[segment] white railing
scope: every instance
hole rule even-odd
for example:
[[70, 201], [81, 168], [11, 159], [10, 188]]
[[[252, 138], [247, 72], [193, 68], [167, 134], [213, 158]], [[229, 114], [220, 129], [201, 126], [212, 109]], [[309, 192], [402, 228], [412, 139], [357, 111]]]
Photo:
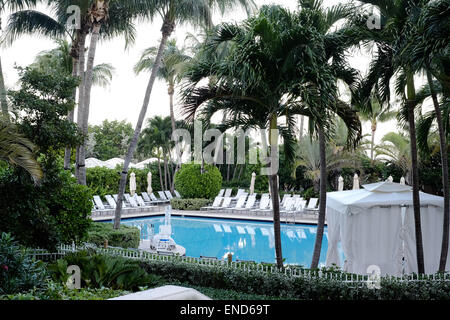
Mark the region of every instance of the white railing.
[[[243, 261], [239, 262], [235, 261], [228, 262], [224, 260], [191, 257], [172, 255], [160, 255], [137, 249], [126, 249], [113, 247], [103, 248], [91, 244], [77, 245], [72, 245], [60, 245], [56, 253], [52, 253], [44, 249], [36, 249], [30, 250], [30, 254], [37, 259], [55, 259], [60, 258], [66, 254], [75, 252], [91, 248], [100, 253], [145, 261], [174, 261], [189, 264], [195, 264], [210, 267], [218, 267], [243, 271], [244, 272], [272, 273], [283, 274], [289, 277], [304, 277], [309, 279], [316, 278], [320, 278], [345, 282], [365, 284], [369, 276], [358, 275], [339, 272], [324, 271], [320, 270], [316, 271], [305, 269], [300, 266], [294, 265], [288, 265], [281, 269], [273, 265]], [[450, 274], [444, 274], [422, 275], [420, 276], [415, 274], [399, 277], [391, 276], [381, 278], [383, 279], [401, 281], [426, 281], [430, 280], [439, 281], [450, 281]]]

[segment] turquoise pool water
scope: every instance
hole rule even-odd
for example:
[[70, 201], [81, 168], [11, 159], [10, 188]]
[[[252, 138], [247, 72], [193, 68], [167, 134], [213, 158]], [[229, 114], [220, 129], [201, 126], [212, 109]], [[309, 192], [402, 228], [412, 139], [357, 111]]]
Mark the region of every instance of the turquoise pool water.
[[[273, 230], [273, 223], [241, 220], [172, 216], [171, 220], [173, 233], [172, 237], [176, 243], [186, 248], [186, 256], [195, 257], [205, 256], [223, 259], [230, 251], [233, 255], [233, 260], [251, 260], [257, 262], [275, 262], [275, 254]], [[285, 259], [285, 263], [309, 266], [311, 262], [316, 234], [316, 225], [282, 224], [281, 229], [282, 252]], [[126, 219], [122, 220], [122, 224], [137, 226], [141, 229], [141, 239], [148, 239], [152, 224], [156, 233], [159, 229], [159, 225], [164, 224], [164, 216], [137, 218]], [[325, 264], [328, 240], [328, 234], [325, 228], [320, 261], [321, 265]]]

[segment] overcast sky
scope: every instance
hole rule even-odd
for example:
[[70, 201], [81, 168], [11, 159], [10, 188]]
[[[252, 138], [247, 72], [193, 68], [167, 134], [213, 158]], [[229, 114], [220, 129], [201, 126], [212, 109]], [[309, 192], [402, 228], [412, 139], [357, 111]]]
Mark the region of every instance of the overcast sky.
[[[113, 120], [126, 120], [132, 123], [134, 128], [141, 107], [149, 77], [146, 73], [136, 76], [133, 71], [133, 67], [144, 49], [159, 44], [161, 19], [157, 19], [152, 23], [142, 23], [137, 26], [137, 37], [134, 45], [125, 51], [125, 43], [123, 38], [117, 38], [110, 41], [104, 41], [98, 44], [95, 63], [111, 63], [116, 69], [111, 85], [107, 88], [92, 87], [89, 124], [100, 124], [104, 119]], [[7, 88], [16, 88], [18, 77], [13, 65], [26, 66], [33, 62], [36, 55], [42, 51], [51, 49], [55, 47], [54, 41], [45, 38], [27, 37], [22, 37], [7, 48], [1, 48], [1, 56]], [[166, 84], [162, 80], [157, 80], [154, 86], [147, 114], [147, 118], [157, 115], [169, 115], [169, 103]], [[215, 24], [224, 21], [239, 21], [245, 19], [245, 14], [238, 8], [224, 18], [216, 14]], [[356, 68], [363, 70], [367, 67], [368, 58], [359, 53], [355, 53], [350, 59], [350, 63]], [[256, 0], [257, 5], [261, 5], [273, 3], [280, 4], [292, 10], [296, 8], [297, 0]], [[180, 45], [184, 43], [186, 32], [197, 33], [193, 28], [186, 26], [175, 29], [175, 37]], [[394, 129], [391, 124], [380, 125], [380, 131], [377, 140], [385, 133]], [[328, 6], [347, 1], [331, 0], [325, 0], [324, 4]], [[2, 19], [3, 29], [6, 23], [7, 15], [3, 15]], [[364, 128], [364, 133], [369, 133], [370, 127], [366, 124]], [[176, 105], [176, 116], [179, 116]]]

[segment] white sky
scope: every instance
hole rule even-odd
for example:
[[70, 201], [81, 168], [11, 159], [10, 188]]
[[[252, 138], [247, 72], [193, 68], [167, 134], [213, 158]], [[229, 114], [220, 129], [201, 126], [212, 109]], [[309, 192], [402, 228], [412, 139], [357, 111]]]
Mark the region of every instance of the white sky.
[[[141, 106], [150, 74], [135, 75], [132, 69], [145, 48], [158, 45], [160, 37], [161, 19], [155, 19], [154, 24], [142, 23], [137, 26], [137, 36], [135, 44], [125, 52], [123, 38], [116, 38], [110, 41], [104, 41], [98, 44], [95, 63], [111, 63], [116, 69], [111, 85], [107, 88], [92, 87], [89, 124], [100, 124], [104, 119], [113, 120], [126, 120], [132, 123], [134, 128]], [[7, 88], [13, 88], [17, 87], [18, 74], [13, 65], [26, 66], [32, 63], [37, 53], [56, 47], [52, 40], [27, 36], [19, 39], [9, 47], [0, 49], [5, 79]], [[147, 118], [157, 115], [169, 116], [169, 103], [166, 84], [162, 81], [157, 79], [154, 86], [147, 114]], [[245, 19], [245, 15], [240, 8], [223, 18], [216, 14], [215, 24], [223, 21], [239, 21]], [[258, 5], [274, 3], [282, 5], [292, 10], [296, 8], [297, 0], [255, 0]], [[353, 67], [363, 70], [367, 67], [368, 58], [357, 53], [349, 59]], [[175, 29], [175, 36], [179, 45], [183, 44], [187, 31], [196, 33], [191, 27], [185, 26]], [[393, 123], [379, 124], [378, 141], [384, 133], [395, 130]], [[346, 0], [325, 0], [324, 5], [330, 6]], [[7, 15], [2, 15], [2, 25], [4, 29], [7, 19]], [[371, 127], [365, 124], [363, 133], [369, 133]], [[175, 106], [176, 116], [180, 117], [176, 106]]]

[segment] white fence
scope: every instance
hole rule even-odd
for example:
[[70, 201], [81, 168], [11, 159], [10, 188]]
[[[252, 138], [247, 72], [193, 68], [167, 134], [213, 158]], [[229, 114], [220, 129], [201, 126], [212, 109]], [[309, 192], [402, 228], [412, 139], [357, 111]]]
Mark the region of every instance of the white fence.
[[[107, 254], [113, 256], [117, 256], [145, 261], [170, 261], [188, 264], [195, 264], [203, 266], [227, 268], [246, 272], [271, 273], [283, 274], [290, 277], [319, 278], [353, 283], [366, 284], [368, 280], [368, 275], [358, 275], [339, 272], [305, 269], [297, 265], [287, 265], [283, 268], [279, 269], [276, 265], [243, 261], [234, 261], [228, 262], [225, 260], [221, 260], [210, 258], [201, 258], [171, 255], [164, 255], [156, 254], [141, 250], [133, 249], [126, 249], [113, 247], [103, 248], [88, 244], [82, 245], [60, 245], [56, 253], [52, 253], [44, 249], [32, 249], [29, 254], [38, 259], [47, 260], [55, 260], [64, 256], [65, 254], [87, 249], [94, 249], [99, 253]], [[443, 274], [423, 275], [412, 274], [399, 277], [390, 276], [388, 277], [380, 277], [383, 279], [401, 281], [450, 281], [450, 273]]]

